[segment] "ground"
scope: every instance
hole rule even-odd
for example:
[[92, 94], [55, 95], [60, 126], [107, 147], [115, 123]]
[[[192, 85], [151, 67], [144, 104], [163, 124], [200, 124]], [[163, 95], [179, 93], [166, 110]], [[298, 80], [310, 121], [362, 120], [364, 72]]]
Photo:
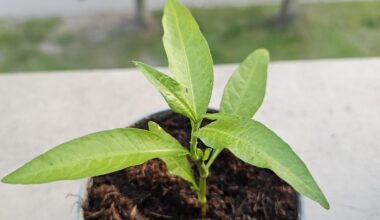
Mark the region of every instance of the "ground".
[[[305, 4], [299, 7], [297, 18], [291, 26], [284, 28], [279, 28], [272, 25], [272, 20], [277, 10], [276, 6], [231, 7], [213, 8], [201, 8], [192, 10], [203, 32], [209, 43], [215, 63], [234, 63], [239, 62], [253, 50], [257, 48], [264, 47], [269, 49], [273, 60], [311, 59], [320, 58], [355, 57], [380, 56], [380, 9], [380, 2], [362, 2], [354, 3]], [[140, 60], [155, 65], [166, 65], [166, 59], [161, 41], [162, 31], [160, 24], [162, 12], [158, 11], [154, 13], [152, 24], [149, 29], [137, 32], [129, 17], [121, 14], [101, 15], [90, 17], [58, 18], [44, 18], [30, 20], [12, 19], [0, 19], [0, 72], [79, 69], [132, 67], [131, 60]]]

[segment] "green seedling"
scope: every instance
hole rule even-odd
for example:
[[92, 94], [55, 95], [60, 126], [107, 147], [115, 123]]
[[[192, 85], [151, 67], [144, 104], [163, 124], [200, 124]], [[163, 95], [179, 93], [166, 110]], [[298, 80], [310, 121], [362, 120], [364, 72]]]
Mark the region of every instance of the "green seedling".
[[[208, 45], [190, 11], [175, 0], [168, 0], [164, 11], [163, 24], [164, 32], [163, 41], [168, 60], [171, 77], [141, 62], [134, 62], [146, 78], [157, 88], [173, 111], [186, 117], [190, 120], [192, 128], [191, 133], [190, 149], [185, 148], [175, 139], [154, 122], [149, 122], [149, 129], [121, 128], [94, 133], [66, 142], [35, 158], [1, 180], [5, 183], [16, 184], [34, 184], [45, 183], [60, 180], [73, 180], [105, 174], [141, 164], [153, 158], [160, 158], [165, 162], [170, 172], [188, 182], [190, 187], [197, 195], [201, 209], [201, 215], [205, 218], [207, 210], [207, 197], [206, 192], [209, 170], [218, 155], [225, 149], [231, 151], [235, 156], [248, 163], [258, 167], [270, 169], [301, 194], [317, 202], [325, 208], [329, 208], [328, 202], [304, 163], [286, 143], [272, 131], [262, 124], [252, 118], [262, 103], [264, 98], [267, 75], [267, 68], [269, 61], [269, 53], [264, 49], [259, 49], [255, 51], [246, 58], [232, 75], [225, 88], [220, 106], [220, 113], [206, 114], [212, 92], [213, 84], [213, 62]], [[207, 118], [215, 121], [201, 128], [201, 121]], [[200, 139], [208, 147], [204, 151], [197, 146]], [[198, 174], [196, 179], [189, 160], [195, 164]]]

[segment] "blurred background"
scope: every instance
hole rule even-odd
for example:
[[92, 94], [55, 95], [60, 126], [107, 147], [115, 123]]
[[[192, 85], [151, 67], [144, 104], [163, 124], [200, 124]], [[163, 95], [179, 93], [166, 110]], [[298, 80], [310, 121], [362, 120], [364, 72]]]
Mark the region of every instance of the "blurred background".
[[[154, 65], [166, 65], [166, 59], [161, 40], [162, 35], [161, 18], [165, 0], [0, 0], [0, 73], [28, 72], [58, 70], [115, 68], [132, 67], [131, 60], [139, 60]], [[380, 1], [312, 0], [181, 0], [187, 5], [192, 7], [192, 11], [208, 41], [216, 64], [227, 63], [238, 63], [256, 48], [263, 47], [270, 49], [272, 60], [314, 59], [329, 58], [360, 57], [380, 56]]]

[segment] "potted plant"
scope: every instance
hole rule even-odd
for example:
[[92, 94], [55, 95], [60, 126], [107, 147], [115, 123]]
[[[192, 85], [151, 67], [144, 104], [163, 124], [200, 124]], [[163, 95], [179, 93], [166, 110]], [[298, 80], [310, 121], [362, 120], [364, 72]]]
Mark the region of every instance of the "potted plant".
[[265, 49], [256, 50], [245, 59], [233, 74], [225, 87], [219, 111], [207, 111], [213, 85], [213, 63], [208, 45], [190, 11], [175, 0], [168, 0], [163, 16], [164, 35], [163, 40], [172, 77], [168, 76], [149, 66], [140, 62], [134, 62], [145, 76], [160, 92], [172, 110], [151, 116], [127, 128], [121, 128], [93, 133], [64, 143], [35, 158], [2, 179], [3, 183], [18, 184], [36, 184], [62, 180], [71, 180], [92, 177], [88, 189], [88, 197], [83, 205], [86, 219], [191, 219], [202, 218], [225, 219], [297, 219], [297, 195], [293, 190], [317, 202], [328, 210], [329, 205], [325, 197], [303, 162], [281, 138], [258, 121], [251, 119], [262, 103], [265, 92], [269, 54]]

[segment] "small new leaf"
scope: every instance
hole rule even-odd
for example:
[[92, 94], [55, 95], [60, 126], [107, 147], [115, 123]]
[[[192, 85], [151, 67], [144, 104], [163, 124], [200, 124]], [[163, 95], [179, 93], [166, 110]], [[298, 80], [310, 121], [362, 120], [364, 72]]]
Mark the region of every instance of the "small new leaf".
[[172, 110], [193, 120], [197, 119], [196, 118], [195, 114], [190, 106], [188, 96], [186, 95], [186, 91], [185, 87], [180, 84], [176, 81], [170, 77], [147, 65], [143, 63], [135, 61], [134, 64], [141, 70], [144, 75], [160, 92]]
[[207, 148], [204, 152], [203, 158], [202, 159], [203, 161], [207, 161], [209, 158], [212, 151], [212, 148]]
[[283, 140], [274, 133], [259, 122], [249, 119], [231, 119], [220, 119], [202, 128], [198, 131], [197, 135], [206, 145], [217, 149], [225, 147], [229, 149], [232, 153], [244, 161], [253, 165], [263, 168], [267, 168], [273, 171], [281, 178], [293, 187], [295, 190], [317, 202], [328, 210], [329, 205], [325, 197], [303, 162]]
[[225, 113], [232, 114], [248, 118], [252, 118], [261, 105], [264, 99], [267, 74], [267, 69], [269, 61], [269, 54], [267, 50], [263, 49], [258, 49], [251, 54], [244, 60], [233, 74], [225, 87], [220, 107], [220, 112]]
[[30, 184], [45, 183], [60, 180], [72, 180], [95, 176], [109, 173], [123, 169], [127, 167], [137, 165], [154, 158], [175, 157], [180, 157], [190, 153], [178, 143], [166, 139], [152, 132], [144, 130], [131, 128], [125, 129], [116, 129], [94, 133], [73, 140], [60, 145], [37, 157], [2, 179], [3, 183], [24, 184]]
[[163, 20], [162, 20], [164, 31], [163, 43], [168, 59], [169, 67], [174, 79], [176, 80], [186, 87], [190, 105], [198, 120], [205, 114], [211, 97], [213, 82], [213, 64], [211, 54], [208, 45], [201, 32], [195, 20], [188, 9], [175, 0], [168, 0], [164, 12]]

